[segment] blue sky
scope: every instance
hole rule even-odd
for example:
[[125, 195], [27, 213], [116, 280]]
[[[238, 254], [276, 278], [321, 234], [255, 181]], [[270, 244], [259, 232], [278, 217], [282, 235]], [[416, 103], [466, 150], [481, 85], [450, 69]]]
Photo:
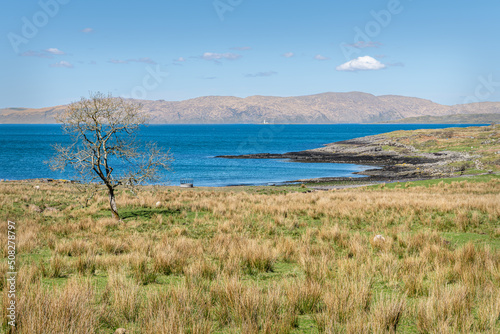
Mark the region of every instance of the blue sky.
[[331, 92], [361, 91], [377, 95], [393, 94], [426, 98], [442, 104], [457, 104], [465, 102], [500, 101], [500, 45], [498, 41], [500, 3], [496, 1], [361, 0], [351, 1], [311, 0], [307, 1], [221, 0], [147, 0], [140, 1], [94, 0], [50, 0], [32, 1], [4, 0], [0, 6], [0, 107], [43, 107], [69, 103], [93, 91], [109, 92], [116, 96], [151, 99], [180, 100], [208, 95], [227, 95], [243, 97], [254, 95], [292, 96]]

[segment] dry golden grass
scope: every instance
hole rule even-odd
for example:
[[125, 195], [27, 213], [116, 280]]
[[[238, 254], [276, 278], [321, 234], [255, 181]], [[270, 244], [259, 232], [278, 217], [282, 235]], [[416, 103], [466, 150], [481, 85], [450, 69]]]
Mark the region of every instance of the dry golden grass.
[[[38, 333], [42, 334], [65, 333], [94, 333], [99, 326], [98, 314], [95, 312], [94, 307], [95, 290], [89, 280], [83, 280], [75, 277], [68, 280], [65, 286], [60, 289], [51, 289], [38, 283], [40, 282], [33, 283], [21, 290], [17, 300], [17, 314], [23, 316], [19, 316], [17, 324], [18, 332], [25, 333]], [[3, 297], [4, 305], [7, 300], [7, 296], [4, 292]]]
[[[106, 194], [98, 194], [84, 207], [80, 207], [70, 184], [42, 184], [36, 192], [31, 183], [0, 183], [0, 235], [6, 236], [6, 220], [16, 221], [18, 240], [18, 333], [112, 333], [120, 326], [134, 333], [437, 333], [500, 332], [500, 181], [493, 179], [482, 183], [465, 182], [443, 183], [426, 187], [376, 187], [324, 192], [259, 193], [256, 189], [180, 189], [144, 187], [136, 197], [126, 192], [118, 193], [117, 202], [124, 218], [120, 223], [110, 218]], [[3, 316], [7, 299], [5, 292], [6, 238], [2, 237], [0, 267]]]

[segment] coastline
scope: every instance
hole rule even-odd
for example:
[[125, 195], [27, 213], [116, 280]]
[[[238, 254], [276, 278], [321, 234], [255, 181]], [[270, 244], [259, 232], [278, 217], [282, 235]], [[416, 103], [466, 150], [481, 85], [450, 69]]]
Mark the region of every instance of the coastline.
[[[282, 154], [263, 153], [242, 155], [230, 155], [218, 156], [218, 158], [235, 159], [284, 159], [295, 162], [308, 163], [344, 163], [371, 166], [375, 168], [353, 174], [366, 176], [361, 178], [327, 177], [312, 179], [303, 179], [290, 181], [286, 183], [306, 183], [310, 184], [346, 182], [370, 184], [423, 180], [438, 178], [460, 176], [464, 176], [464, 169], [456, 165], [462, 163], [470, 163], [481, 156], [469, 152], [463, 152], [451, 150], [442, 150], [435, 152], [429, 152], [423, 151], [394, 138], [390, 133], [363, 137], [327, 144], [320, 148], [296, 152], [290, 152]], [[483, 174], [493, 173], [491, 170]]]

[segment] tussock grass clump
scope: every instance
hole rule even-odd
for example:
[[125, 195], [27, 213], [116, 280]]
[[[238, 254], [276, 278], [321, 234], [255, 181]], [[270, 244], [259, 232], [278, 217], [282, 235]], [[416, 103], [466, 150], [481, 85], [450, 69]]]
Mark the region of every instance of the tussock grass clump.
[[158, 273], [166, 275], [183, 273], [186, 270], [189, 263], [202, 256], [203, 250], [199, 241], [183, 237], [178, 238], [180, 239], [172, 239], [168, 237], [163, 239], [154, 249], [152, 252], [153, 262], [153, 270]]
[[404, 311], [405, 311], [406, 303], [403, 295], [386, 296], [382, 295], [374, 306], [370, 316], [370, 321], [374, 332], [379, 333], [396, 333]]
[[323, 297], [324, 312], [334, 323], [345, 323], [350, 319], [352, 315], [369, 312], [372, 298], [371, 285], [371, 280], [369, 279], [360, 277], [354, 280], [346, 275], [343, 275], [329, 286], [327, 291]]
[[494, 332], [496, 328], [496, 324], [500, 321], [500, 287], [488, 286], [478, 291], [477, 298], [478, 302], [477, 313], [477, 321], [475, 324], [474, 329], [483, 332]]
[[317, 257], [312, 256], [306, 253], [307, 254], [302, 254], [299, 258], [299, 263], [306, 276], [306, 279], [315, 281], [319, 282], [323, 282], [327, 279], [333, 277], [334, 273], [332, 266], [332, 261], [329, 261], [329, 258], [325, 256]]
[[234, 324], [244, 333], [287, 333], [297, 325], [297, 318], [296, 305], [287, 298], [286, 291], [276, 286], [271, 286], [266, 289], [261, 289], [255, 286], [247, 286], [242, 284], [235, 276], [231, 278], [224, 279], [213, 285], [210, 292], [214, 302], [216, 319], [221, 323]]
[[85, 254], [89, 254], [93, 253], [93, 248], [87, 241], [79, 240], [67, 240], [60, 243], [57, 243], [55, 248], [56, 252], [60, 255], [72, 257], [76, 257]]
[[26, 225], [23, 225], [23, 233], [18, 236], [17, 241], [17, 253], [29, 253], [39, 248], [41, 244], [41, 240], [39, 238], [40, 226], [37, 220], [28, 222]]
[[40, 269], [43, 277], [56, 278], [60, 278], [64, 276], [65, 262], [60, 256], [56, 255], [51, 257], [48, 266], [47, 266], [41, 261], [39, 265], [40, 265]]
[[295, 310], [301, 315], [305, 314], [316, 313], [320, 309], [323, 293], [323, 286], [319, 283], [315, 281], [308, 280], [303, 282], [295, 282], [286, 287], [287, 297], [291, 304], [295, 306]]
[[252, 274], [258, 272], [269, 272], [273, 271], [273, 267], [276, 260], [276, 254], [275, 250], [268, 245], [260, 245], [257, 241], [253, 240], [249, 240], [243, 247], [239, 252], [239, 256], [241, 259], [243, 270], [248, 273]]
[[100, 246], [103, 250], [106, 253], [114, 255], [122, 254], [127, 253], [130, 251], [130, 244], [126, 243], [125, 241], [114, 238], [106, 237], [100, 239]]
[[17, 289], [23, 289], [28, 288], [32, 285], [35, 285], [41, 282], [41, 277], [42, 279], [43, 274], [39, 267], [34, 262], [27, 264], [23, 264], [19, 266], [16, 284]]
[[[19, 316], [16, 323], [16, 330], [20, 333], [38, 333], [42, 334], [63, 333], [95, 333], [99, 328], [99, 318], [95, 302], [96, 291], [89, 280], [81, 279], [76, 277], [68, 280], [62, 289], [53, 290], [38, 283], [32, 284], [28, 287], [18, 291], [17, 306], [17, 313]], [[4, 306], [7, 302], [6, 297], [4, 294]]]
[[144, 307], [145, 311], [141, 313], [141, 317], [138, 320], [142, 333], [211, 333], [213, 325], [209, 318], [209, 310], [211, 303], [206, 294], [193, 286], [184, 285], [165, 291], [149, 291], [145, 298]]
[[403, 290], [407, 295], [411, 297], [420, 296], [425, 295], [427, 291], [424, 281], [427, 271], [428, 273], [427, 263], [424, 258], [419, 256], [418, 257], [408, 256], [402, 263], [399, 269], [400, 271], [400, 279], [403, 284]]
[[4, 260], [0, 262], [0, 290], [2, 291], [4, 290], [4, 286], [6, 286], [7, 280], [6, 282], [7, 276], [7, 272], [9, 271], [8, 266], [8, 262]]
[[172, 250], [163, 250], [155, 252], [153, 259], [154, 262], [153, 267], [155, 272], [166, 275], [182, 273], [183, 269], [187, 262], [186, 258], [180, 254]]
[[96, 271], [97, 267], [95, 256], [89, 255], [78, 256], [76, 263], [76, 270], [79, 274], [84, 275], [94, 275]]
[[129, 257], [129, 264], [132, 275], [136, 281], [140, 284], [146, 285], [155, 282], [157, 277], [157, 272], [149, 264], [149, 258], [144, 256], [138, 255], [133, 255]]
[[217, 273], [217, 269], [216, 265], [209, 260], [204, 258], [196, 260], [192, 263], [183, 271], [187, 278], [194, 280], [211, 280], [215, 279]]
[[459, 283], [458, 285], [435, 288], [431, 290], [429, 297], [419, 302], [417, 309], [417, 327], [420, 332], [425, 333], [436, 331], [436, 329], [444, 333], [467, 333], [471, 331], [474, 321], [472, 313], [473, 295], [469, 288]]
[[111, 316], [120, 321], [135, 321], [139, 315], [141, 299], [139, 285], [126, 277], [123, 272], [110, 271], [108, 277], [108, 281], [102, 296], [102, 302], [110, 306]]

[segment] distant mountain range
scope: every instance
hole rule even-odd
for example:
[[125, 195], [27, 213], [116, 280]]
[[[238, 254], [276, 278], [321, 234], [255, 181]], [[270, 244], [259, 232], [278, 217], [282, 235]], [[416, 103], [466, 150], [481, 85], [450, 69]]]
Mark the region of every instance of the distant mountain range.
[[[182, 101], [146, 100], [135, 100], [143, 104], [143, 110], [150, 115], [150, 123], [157, 124], [177, 124], [258, 123], [318, 123], [322, 124], [335, 123], [373, 123], [399, 121], [408, 118], [426, 116], [440, 117], [444, 116], [462, 114], [500, 114], [500, 102], [485, 102], [450, 106], [438, 104], [428, 100], [417, 98], [392, 95], [375, 96], [371, 94], [359, 92], [347, 93], [325, 93], [307, 96], [289, 97], [253, 96], [245, 98], [218, 96], [207, 96]], [[0, 123], [7, 124], [46, 124], [55, 123], [54, 116], [66, 107], [58, 106], [38, 109], [16, 108], [0, 109]]]

